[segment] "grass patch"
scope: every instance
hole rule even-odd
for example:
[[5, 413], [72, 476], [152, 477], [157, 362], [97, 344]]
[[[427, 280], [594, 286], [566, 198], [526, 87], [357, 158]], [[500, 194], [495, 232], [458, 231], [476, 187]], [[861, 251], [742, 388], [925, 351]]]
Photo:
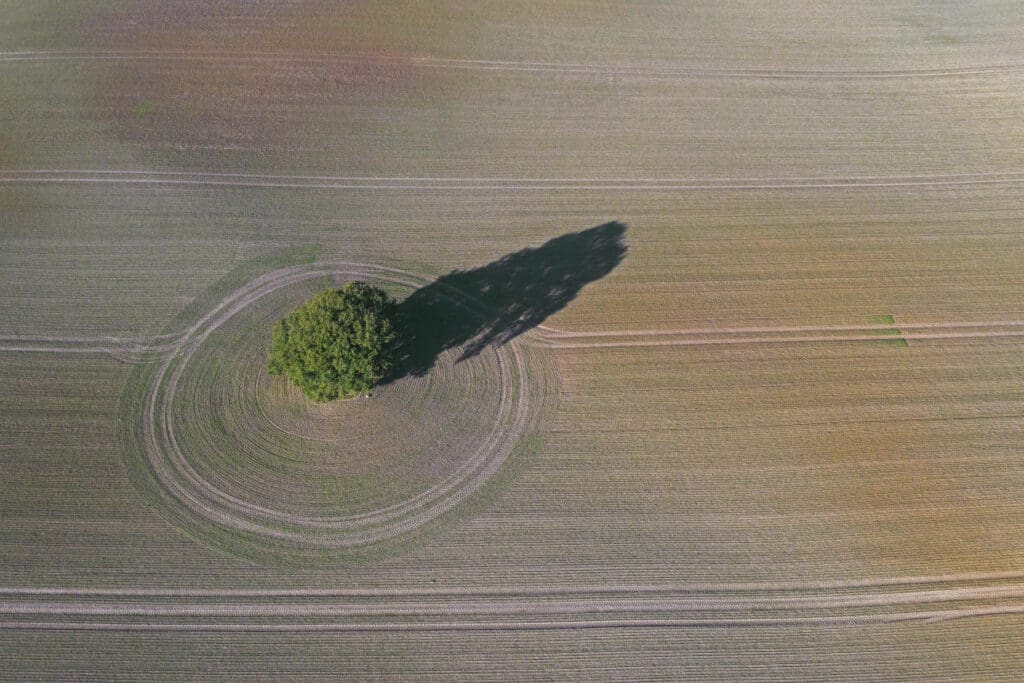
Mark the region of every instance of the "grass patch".
[[141, 120], [154, 109], [154, 104], [151, 100], [147, 99], [142, 101], [136, 109], [135, 114], [136, 118]]
[[[907, 347], [909, 345], [906, 339], [902, 337], [902, 333], [900, 329], [893, 327], [889, 329], [885, 329], [869, 331], [868, 334], [883, 337], [883, 339], [879, 339], [879, 343], [894, 346]], [[894, 315], [888, 314], [886, 315], [878, 315], [868, 316], [867, 320], [870, 324], [883, 325], [895, 325]]]

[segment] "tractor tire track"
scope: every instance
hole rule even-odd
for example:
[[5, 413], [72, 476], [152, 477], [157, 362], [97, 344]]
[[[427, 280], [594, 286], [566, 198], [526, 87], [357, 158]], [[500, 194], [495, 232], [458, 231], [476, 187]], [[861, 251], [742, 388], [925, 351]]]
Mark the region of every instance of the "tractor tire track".
[[711, 346], [734, 345], [789, 344], [833, 342], [869, 342], [968, 339], [1024, 338], [1024, 331], [978, 331], [963, 333], [933, 333], [886, 335], [828, 335], [789, 337], [757, 337], [741, 336], [704, 339], [648, 340], [630, 340], [607, 342], [539, 342], [543, 346], [558, 350], [608, 348], [675, 346]]
[[261, 623], [174, 623], [163, 624], [148, 622], [34, 622], [10, 621], [0, 622], [0, 630], [135, 632], [186, 632], [190, 633], [219, 632], [299, 633], [306, 632], [427, 632], [473, 631], [486, 632], [656, 628], [738, 628], [890, 624], [917, 621], [931, 624], [971, 617], [1018, 615], [1024, 613], [1024, 605], [1007, 605], [973, 609], [953, 609], [881, 614], [811, 617], [740, 618], [697, 618], [519, 621], [465, 621], [362, 623], [318, 623], [300, 622], [279, 624]]
[[[1010, 338], [1024, 337], [1024, 320], [997, 320], [962, 322], [944, 321], [938, 322], [819, 326], [771, 326], [632, 330], [568, 331], [540, 324], [527, 336], [531, 343], [555, 349], [571, 349], [664, 346], [706, 346], [711, 345], [846, 342], [905, 340], [932, 340]], [[102, 353], [128, 355], [160, 355], [180, 351], [184, 339], [209, 319], [209, 314], [188, 329], [179, 332], [143, 337], [119, 337], [0, 336], [0, 352]], [[393, 281], [412, 287], [424, 286], [433, 280], [407, 271], [386, 269], [407, 279]], [[80, 346], [75, 344], [106, 341], [106, 345]], [[163, 343], [145, 343], [163, 339], [173, 340]], [[795, 337], [795, 333], [819, 333]], [[598, 341], [609, 338], [623, 338], [613, 341]], [[215, 311], [230, 303], [225, 300]], [[840, 334], [844, 333], [878, 333], [874, 334]], [[967, 330], [947, 332], [941, 330]]]
[[[322, 591], [287, 591], [290, 602], [275, 600], [237, 602], [238, 597], [248, 591], [203, 591], [204, 600], [182, 601], [175, 591], [70, 591], [36, 594], [33, 600], [17, 589], [0, 589], [0, 630], [273, 630], [290, 631], [313, 630], [495, 630], [666, 627], [715, 627], [866, 624], [922, 621], [931, 623], [955, 619], [1024, 613], [1024, 583], [1016, 581], [994, 586], [954, 586], [917, 590], [888, 590], [867, 592], [814, 590], [808, 595], [774, 594], [772, 589], [732, 595], [719, 592], [681, 591], [673, 587], [637, 589], [618, 585], [586, 590], [507, 590], [401, 591], [383, 601], [372, 591], [325, 599]], [[80, 597], [68, 601], [68, 593]]]
[[40, 62], [145, 61], [196, 63], [215, 63], [235, 65], [349, 65], [370, 64], [440, 70], [465, 70], [487, 72], [517, 72], [547, 74], [573, 74], [615, 77], [766, 79], [830, 80], [916, 78], [948, 78], [1016, 73], [1024, 70], [1024, 63], [1000, 63], [940, 68], [873, 69], [790, 69], [778, 67], [743, 68], [672, 64], [653, 64], [643, 65], [585, 62], [556, 62], [513, 60], [495, 60], [422, 56], [390, 56], [331, 52], [193, 51], [152, 49], [148, 50], [60, 50], [8, 51], [0, 52], [0, 63]]
[[[166, 354], [180, 351], [189, 337], [205, 325], [226, 307], [246, 296], [245, 306], [255, 300], [251, 295], [253, 291], [268, 285], [283, 286], [290, 274], [303, 271], [303, 265], [271, 272], [255, 278], [227, 296], [188, 327], [175, 332], [150, 335], [120, 337], [111, 335], [85, 336], [22, 335], [0, 335], [0, 351], [20, 351], [66, 353], [153, 354]], [[409, 271], [367, 264], [351, 263], [353, 268], [364, 267], [406, 278], [398, 283], [413, 287], [420, 287], [433, 282], [433, 278], [426, 277]]]
[[506, 599], [450, 597], [443, 600], [408, 600], [386, 603], [332, 603], [318, 597], [315, 602], [297, 604], [267, 601], [252, 603], [227, 602], [207, 603], [168, 603], [144, 604], [129, 602], [114, 604], [104, 601], [39, 601], [7, 600], [0, 604], [0, 614], [14, 615], [143, 616], [291, 617], [312, 616], [417, 616], [488, 614], [498, 615], [523, 614], [555, 614], [569, 612], [587, 612], [746, 611], [761, 610], [838, 609], [861, 607], [878, 607], [1017, 598], [1024, 598], [1024, 584], [1008, 586], [938, 589], [923, 591], [833, 595], [762, 597], [725, 597], [714, 595], [660, 593], [652, 598], [642, 594], [595, 598], [581, 592], [565, 598], [538, 597], [528, 592]]
[[541, 326], [532, 341], [545, 347], [559, 350], [580, 349], [675, 346], [698, 346], [792, 344], [836, 342], [862, 342], [993, 339], [1002, 338], [1024, 338], [1024, 321], [1001, 320], [984, 322], [951, 322], [903, 323], [839, 326], [800, 326], [703, 328], [626, 331], [608, 331], [574, 332]]
[[886, 331], [894, 328], [905, 329], [985, 328], [1000, 327], [1024, 327], [1024, 320], [998, 320], [994, 321], [905, 323], [858, 325], [739, 327], [666, 329], [589, 331], [579, 332], [561, 330], [544, 325], [538, 325], [537, 329], [546, 336], [561, 338], [631, 336], [673, 336], [740, 333], [766, 333], [852, 331]]
[[[528, 425], [534, 404], [529, 393], [529, 374], [521, 345], [515, 341], [492, 353], [497, 374], [496, 423], [489, 433], [476, 444], [471, 454], [445, 480], [406, 500], [371, 512], [341, 517], [318, 517], [283, 512], [261, 502], [244, 500], [210, 485], [190, 464], [176, 438], [171, 401], [189, 357], [219, 325], [259, 299], [287, 285], [322, 276], [339, 274], [391, 281], [418, 288], [431, 280], [397, 269], [379, 268], [365, 264], [339, 262], [282, 269], [257, 280], [228, 298], [190, 327], [162, 362], [146, 393], [142, 434], [148, 463], [163, 490], [193, 515], [215, 525], [252, 536], [304, 546], [339, 548], [371, 543], [409, 531], [453, 507], [494, 474]], [[452, 291], [455, 303], [466, 295]]]
[[1024, 183], [1024, 172], [1016, 171], [964, 174], [897, 175], [887, 176], [740, 178], [608, 178], [516, 178], [345, 176], [302, 176], [185, 172], [169, 172], [82, 170], [73, 171], [21, 170], [0, 172], [0, 184], [104, 184], [327, 190], [488, 191], [587, 191], [792, 190], [974, 186], [979, 185], [1018, 185]]
[[[248, 306], [284, 286], [312, 278], [335, 274], [386, 279], [415, 288], [433, 281], [405, 270], [348, 262], [288, 267], [256, 278], [229, 295], [180, 333], [128, 338], [97, 346], [79, 346], [109, 337], [38, 337], [41, 343], [31, 344], [22, 339], [0, 347], [8, 351], [41, 350], [73, 353], [102, 352], [145, 360], [154, 355], [162, 361], [143, 399], [145, 417], [142, 432], [147, 461], [161, 488], [191, 515], [212, 524], [248, 535], [304, 546], [339, 548], [371, 543], [407, 532], [449, 509], [493, 475], [528, 424], [532, 407], [529, 389], [530, 377], [523, 351], [528, 344], [559, 350], [588, 348], [881, 341], [898, 340], [1024, 338], [1023, 321], [901, 323], [853, 326], [815, 327], [804, 326], [638, 331], [565, 332], [545, 326], [494, 351], [499, 382], [498, 415], [503, 416], [462, 465], [447, 479], [406, 501], [367, 513], [345, 517], [319, 517], [287, 513], [256, 501], [243, 500], [207, 483], [190, 464], [176, 437], [170, 401], [189, 357], [218, 326]], [[453, 301], [474, 301], [467, 293], [452, 291]]]
[[0, 601], [11, 596], [182, 598], [273, 598], [290, 597], [311, 598], [334, 597], [367, 598], [479, 596], [489, 597], [550, 596], [578, 594], [635, 593], [705, 593], [786, 592], [829, 592], [955, 584], [1024, 583], [1024, 571], [1001, 571], [997, 572], [968, 572], [927, 575], [872, 577], [845, 580], [744, 582], [694, 582], [659, 584], [594, 584], [587, 586], [576, 584], [553, 584], [541, 588], [517, 589], [502, 587], [480, 588], [277, 588], [273, 589], [113, 588], [37, 586], [0, 587]]

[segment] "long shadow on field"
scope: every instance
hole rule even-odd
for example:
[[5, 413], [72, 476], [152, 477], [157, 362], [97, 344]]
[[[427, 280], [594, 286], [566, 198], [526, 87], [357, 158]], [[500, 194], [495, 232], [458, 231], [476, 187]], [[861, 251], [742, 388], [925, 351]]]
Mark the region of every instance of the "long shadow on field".
[[569, 303], [585, 285], [606, 275], [622, 261], [628, 248], [622, 240], [627, 227], [621, 222], [611, 222], [578, 232], [569, 233], [553, 239], [536, 248], [527, 248], [472, 270], [455, 270], [413, 293], [398, 306], [406, 327], [402, 343], [397, 350], [395, 369], [387, 382], [411, 375], [423, 375], [432, 367], [439, 355], [448, 349], [462, 347], [460, 361], [475, 356], [489, 345], [506, 343], [539, 324]]

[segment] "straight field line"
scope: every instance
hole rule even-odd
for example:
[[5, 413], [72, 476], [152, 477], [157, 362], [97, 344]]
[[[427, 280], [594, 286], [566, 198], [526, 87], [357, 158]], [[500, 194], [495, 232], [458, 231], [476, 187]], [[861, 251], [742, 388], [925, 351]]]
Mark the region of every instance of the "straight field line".
[[611, 190], [634, 191], [837, 189], [998, 185], [1015, 185], [1024, 183], [1024, 171], [1013, 171], [967, 174], [940, 174], [883, 176], [744, 178], [577, 178], [491, 178], [467, 177], [333, 176], [235, 174], [229, 173], [80, 170], [75, 171], [20, 170], [0, 172], [0, 184], [108, 184], [329, 190], [492, 191], [564, 191]]
[[1024, 614], [1024, 604], [1008, 604], [987, 607], [870, 614], [859, 614], [828, 616], [756, 617], [727, 617], [606, 619], [602, 620], [582, 619], [514, 621], [505, 620], [493, 621], [378, 622], [348, 623], [344, 622], [244, 623], [201, 622], [190, 623], [51, 621], [0, 621], [0, 630], [65, 631], [242, 632], [363, 632], [470, 631], [516, 631], [648, 628], [716, 628], [859, 625], [912, 622], [936, 623], [959, 619]]
[[610, 330], [577, 332], [565, 331], [543, 325], [536, 326], [543, 334], [561, 339], [574, 338], [631, 336], [676, 336], [722, 334], [775, 333], [870, 331], [887, 331], [895, 328], [911, 330], [924, 329], [968, 329], [975, 328], [1024, 327], [1024, 320], [998, 320], [997, 321], [941, 322], [904, 323], [855, 325], [815, 326], [783, 326], [700, 328], [631, 330]]
[[946, 574], [874, 577], [846, 580], [753, 582], [694, 582], [663, 584], [598, 584], [587, 586], [576, 584], [559, 584], [522, 590], [503, 587], [481, 588], [298, 588], [276, 589], [158, 589], [136, 588], [82, 588], [51, 586], [0, 587], [0, 601], [11, 596], [101, 597], [194, 598], [352, 597], [381, 598], [438, 596], [442, 597], [491, 596], [504, 597], [620, 593], [688, 593], [818, 591], [848, 591], [859, 589], [924, 586], [959, 585], [967, 583], [983, 583], [1004, 582], [1024, 584], [1024, 571], [1001, 571], [997, 572], [966, 572]]
[[532, 589], [491, 588], [359, 589], [170, 589], [44, 587], [0, 588], [0, 630], [227, 632], [529, 630], [639, 628], [772, 627], [942, 621], [1024, 614], [1024, 572], [968, 572], [942, 575], [872, 577], [857, 580], [662, 584], [554, 585]]
[[152, 50], [69, 50], [0, 52], [0, 63], [34, 62], [147, 61], [238, 64], [301, 65], [374, 64], [383, 67], [466, 70], [488, 72], [512, 72], [596, 75], [601, 76], [683, 78], [818, 79], [830, 80], [845, 79], [943, 78], [1024, 72], [1024, 63], [1001, 63], [939, 68], [873, 69], [790, 69], [778, 67], [742, 68], [720, 68], [695, 65], [667, 64], [638, 65], [590, 62], [553, 62], [514, 60], [496, 60], [319, 52], [265, 52]]
[[[14, 589], [0, 590], [0, 615], [27, 614], [73, 614], [84, 615], [113, 614], [143, 616], [297, 616], [305, 614], [383, 614], [424, 615], [442, 608], [447, 613], [513, 613], [523, 611], [605, 611], [633, 609], [642, 611], [689, 610], [819, 609], [1024, 598], [1024, 582], [1005, 582], [1001, 585], [963, 586], [894, 590], [865, 591], [861, 589], [831, 590], [765, 589], [758, 591], [680, 589], [672, 586], [601, 586], [590, 589], [567, 588], [561, 589], [414, 591], [324, 591], [320, 590], [266, 591], [209, 591], [202, 594], [112, 589], [38, 593]], [[175, 602], [164, 602], [161, 598], [173, 598]], [[192, 602], [181, 601], [187, 594]], [[197, 598], [218, 599], [198, 602]]]
[[[1024, 336], [1024, 320], [995, 320], [987, 321], [894, 322], [864, 325], [828, 326], [772, 326], [571, 332], [540, 325], [528, 334], [536, 344], [556, 349], [614, 348], [619, 347], [747, 345], [794, 343], [1020, 338]], [[131, 357], [178, 352], [192, 334], [219, 312], [240, 300], [244, 303], [261, 287], [282, 285], [305, 269], [288, 268], [258, 277], [216, 305], [191, 326], [179, 332], [147, 336], [113, 337], [0, 335], [0, 352], [89, 353], [121, 354]], [[429, 283], [434, 279], [404, 270], [356, 263], [345, 263], [346, 268], [373, 268], [387, 272], [413, 288]]]
[[[1012, 339], [1024, 337], [1024, 321], [964, 322], [900, 323], [892, 325], [737, 327], [661, 330], [571, 332], [540, 325], [531, 337], [538, 345], [558, 350], [605, 348], [789, 344], [833, 342], [922, 341], [927, 340]], [[180, 348], [182, 339], [191, 329], [175, 335], [169, 334], [153, 336], [149, 344], [146, 337], [120, 338], [109, 336], [91, 338], [47, 336], [41, 337], [19, 336], [0, 336], [0, 352], [73, 353], [94, 353], [140, 355], [173, 353]], [[81, 342], [102, 341], [105, 345], [81, 346]], [[869, 334], [869, 332], [890, 333], [898, 330], [897, 334]], [[176, 341], [153, 343], [170, 338]], [[621, 337], [612, 341], [602, 341], [613, 337]]]
[[702, 339], [647, 339], [598, 342], [574, 341], [563, 342], [556, 340], [540, 341], [541, 345], [557, 350], [580, 349], [676, 346], [758, 345], [765, 344], [791, 344], [833, 342], [894, 341], [1011, 338], [1024, 338], [1024, 329], [1014, 331], [983, 331], [939, 333], [901, 333], [882, 336], [865, 334], [857, 335], [758, 336], [740, 335]]
[[[157, 594], [142, 596], [136, 591], [107, 591], [90, 599], [56, 600], [49, 593], [29, 599], [20, 593], [0, 599], [0, 629], [15, 630], [320, 630], [453, 630], [663, 627], [710, 626], [774, 626], [804, 624], [888, 623], [906, 621], [939, 621], [960, 618], [1024, 613], [1024, 584], [1017, 582], [1005, 585], [869, 592], [816, 591], [809, 594], [768, 594], [735, 595], [664, 589], [649, 593], [611, 586], [592, 594], [577, 590], [561, 594], [548, 591], [423, 593], [384, 601], [374, 597], [331, 601], [313, 590], [287, 603], [277, 599], [254, 602], [236, 602], [237, 592], [226, 591], [218, 601], [162, 601]], [[223, 618], [244, 620], [236, 623], [223, 623]]]

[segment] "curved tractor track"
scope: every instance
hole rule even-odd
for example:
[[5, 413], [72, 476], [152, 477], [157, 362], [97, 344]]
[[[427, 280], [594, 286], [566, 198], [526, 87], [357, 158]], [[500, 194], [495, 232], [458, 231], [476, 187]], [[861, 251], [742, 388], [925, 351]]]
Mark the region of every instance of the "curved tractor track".
[[[332, 589], [232, 590], [0, 588], [0, 630], [289, 631], [525, 630], [601, 628], [765, 627], [938, 621], [1024, 613], [1024, 573], [972, 573], [932, 577], [898, 577], [842, 582], [732, 584], [563, 586], [520, 590], [494, 589], [358, 590]], [[335, 518], [298, 515], [216, 491], [192, 469], [177, 443], [169, 399], [189, 359], [220, 325], [276, 290], [317, 277], [339, 275], [419, 287], [433, 280], [405, 271], [356, 263], [335, 262], [285, 268], [260, 277], [241, 287], [182, 332], [144, 337], [0, 337], [0, 350], [129, 354], [156, 367], [144, 392], [141, 454], [164, 495], [191, 518], [219, 529], [247, 534], [262, 542], [288, 541], [297, 547], [340, 548], [362, 545], [402, 534], [447, 511], [492, 476], [536, 414], [544, 390], [530, 374], [528, 345], [560, 349], [618, 346], [876, 341], [894, 338], [870, 334], [891, 331], [894, 325], [731, 328], [631, 331], [567, 332], [544, 326], [494, 352], [502, 378], [499, 391], [504, 420], [483, 440], [464, 466], [445, 481], [404, 502], [357, 515]], [[1024, 321], [1005, 320], [986, 322], [896, 323], [903, 339], [977, 339], [1024, 336]], [[452, 291], [453, 299], [473, 311], [477, 305], [465, 293]]]
[[[229, 296], [175, 339], [140, 347], [143, 354], [164, 353], [142, 396], [140, 443], [126, 450], [126, 458], [137, 458], [141, 450], [148, 481], [141, 488], [156, 491], [165, 512], [188, 531], [215, 541], [227, 531], [245, 545], [300, 552], [350, 548], [374, 543], [406, 533], [450, 510], [495, 474], [533, 420], [543, 391], [543, 373], [529, 373], [529, 358], [521, 340], [489, 348], [481, 357], [494, 393], [494, 418], [485, 433], [474, 434], [461, 445], [468, 451], [455, 468], [424, 490], [393, 504], [355, 514], [322, 515], [291, 510], [270, 500], [227, 490], [205, 477], [195, 463], [196, 454], [183, 444], [173, 407], [175, 394], [192, 357], [219, 327], [248, 307], [280, 289], [322, 277], [357, 278], [416, 289], [432, 281], [405, 271], [357, 263], [333, 262], [285, 268], [258, 278]], [[474, 300], [460, 292], [451, 291], [451, 301], [471, 315], [487, 315]], [[111, 344], [104, 350], [121, 351], [125, 346]], [[263, 362], [241, 357], [238, 362]]]

